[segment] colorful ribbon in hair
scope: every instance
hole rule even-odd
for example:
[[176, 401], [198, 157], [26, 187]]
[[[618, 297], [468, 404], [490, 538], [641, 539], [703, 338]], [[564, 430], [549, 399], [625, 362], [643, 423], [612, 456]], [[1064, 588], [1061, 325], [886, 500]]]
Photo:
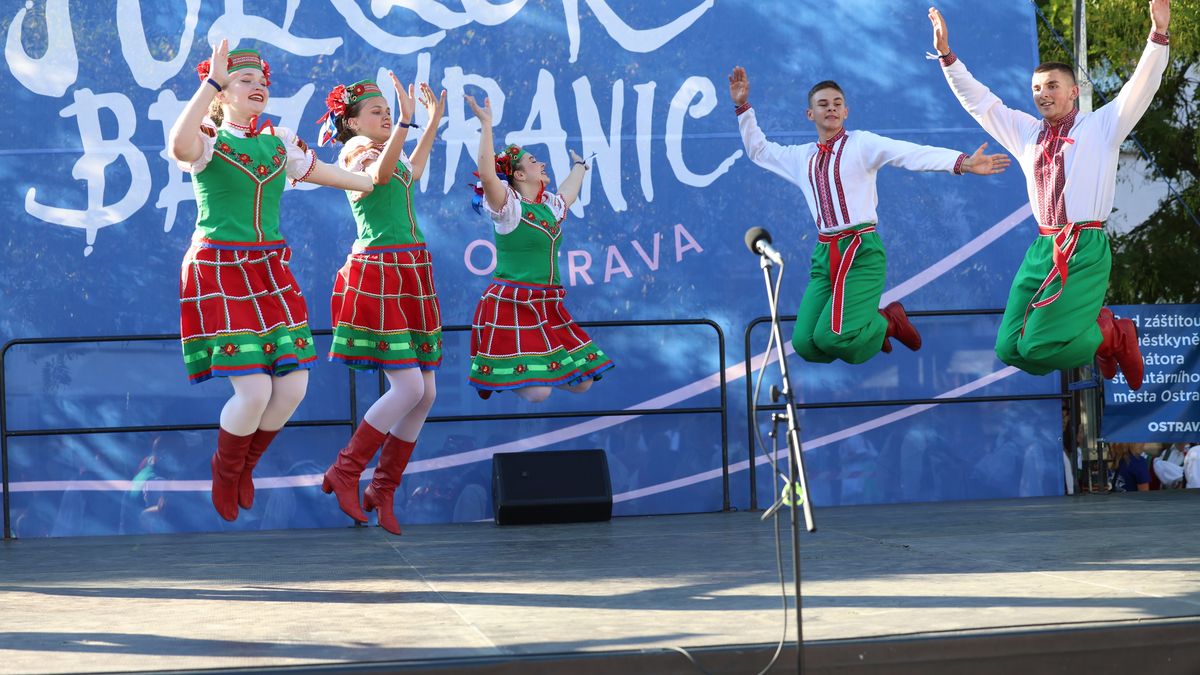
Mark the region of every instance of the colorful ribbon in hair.
[[337, 119], [343, 116], [348, 108], [363, 100], [378, 96], [383, 97], [382, 92], [373, 80], [362, 80], [350, 85], [339, 85], [333, 88], [326, 97], [326, 113], [316, 121], [321, 125], [318, 138], [318, 146], [324, 146], [337, 136], [336, 124]]

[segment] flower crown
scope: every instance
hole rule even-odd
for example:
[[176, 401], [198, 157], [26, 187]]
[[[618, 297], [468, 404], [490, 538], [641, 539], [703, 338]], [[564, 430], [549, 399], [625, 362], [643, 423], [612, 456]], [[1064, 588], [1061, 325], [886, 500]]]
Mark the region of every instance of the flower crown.
[[[263, 72], [266, 86], [270, 86], [270, 68], [268, 63], [262, 59], [257, 51], [250, 49], [242, 49], [229, 52], [227, 59], [227, 72], [231, 73], [245, 69], [257, 69]], [[196, 71], [201, 81], [208, 79], [211, 68], [210, 60], [206, 59], [196, 66]]]
[[496, 171], [499, 177], [504, 180], [509, 180], [513, 174], [522, 157], [528, 153], [525, 150], [514, 144], [510, 144], [500, 153], [495, 156], [495, 165]]
[[326, 113], [316, 121], [322, 125], [319, 135], [318, 145], [323, 146], [336, 136], [336, 120], [344, 115], [346, 110], [351, 106], [363, 100], [375, 97], [383, 97], [382, 92], [373, 80], [362, 80], [350, 85], [338, 85], [331, 90], [325, 99]]

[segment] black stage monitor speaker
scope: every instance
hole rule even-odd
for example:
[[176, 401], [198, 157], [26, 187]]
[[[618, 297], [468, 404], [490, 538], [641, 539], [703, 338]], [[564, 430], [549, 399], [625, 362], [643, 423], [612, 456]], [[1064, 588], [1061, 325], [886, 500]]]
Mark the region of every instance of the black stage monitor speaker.
[[497, 525], [607, 521], [612, 517], [612, 490], [606, 455], [602, 449], [496, 453], [493, 458], [493, 502], [494, 518]]

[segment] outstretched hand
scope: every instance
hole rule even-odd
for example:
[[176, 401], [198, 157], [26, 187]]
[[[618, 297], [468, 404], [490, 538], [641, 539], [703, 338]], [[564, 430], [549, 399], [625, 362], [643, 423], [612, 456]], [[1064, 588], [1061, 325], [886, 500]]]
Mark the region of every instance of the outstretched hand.
[[420, 85], [421, 96], [419, 102], [425, 109], [429, 119], [439, 119], [444, 114], [447, 93], [444, 88], [441, 92], [440, 97], [436, 95], [428, 83], [422, 82]]
[[476, 117], [480, 120], [481, 124], [490, 127], [492, 124], [492, 112], [490, 104], [490, 98], [486, 98], [482, 107], [478, 105], [473, 96], [469, 95], [464, 95], [465, 99], [468, 103]]
[[1149, 3], [1149, 10], [1151, 15], [1153, 30], [1158, 33], [1167, 34], [1169, 29], [1170, 17], [1170, 0], [1151, 0]]
[[744, 105], [748, 99], [748, 93], [749, 87], [748, 78], [744, 68], [740, 66], [736, 66], [731, 73], [729, 77], [729, 88], [731, 98], [736, 106]]
[[934, 48], [939, 55], [948, 53], [950, 50], [948, 42], [948, 28], [944, 18], [938, 9], [934, 7], [930, 7], [928, 11], [928, 16], [933, 29], [933, 38]]
[[400, 110], [400, 120], [406, 122], [411, 121], [415, 108], [414, 86], [410, 83], [406, 89], [396, 76], [389, 70], [389, 76], [393, 83], [396, 92]]
[[984, 151], [988, 145], [985, 141], [963, 164], [962, 169], [964, 173], [971, 173], [979, 175], [992, 175], [1002, 173], [1011, 163], [1011, 158], [1002, 153], [989, 155], [985, 155]]
[[209, 63], [210, 69], [208, 77], [213, 80], [223, 88], [229, 84], [231, 78], [228, 72], [228, 58], [229, 48], [227, 39], [222, 39], [220, 43], [214, 46]]

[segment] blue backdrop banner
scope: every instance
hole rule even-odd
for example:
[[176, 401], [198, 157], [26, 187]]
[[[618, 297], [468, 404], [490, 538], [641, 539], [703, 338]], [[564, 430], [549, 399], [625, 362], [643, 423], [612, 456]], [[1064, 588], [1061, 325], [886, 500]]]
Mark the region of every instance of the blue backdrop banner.
[[[197, 213], [190, 178], [165, 156], [166, 134], [198, 85], [194, 68], [220, 39], [260, 50], [273, 69], [268, 115], [314, 145], [326, 92], [335, 85], [372, 77], [394, 102], [388, 73], [448, 90], [448, 108], [414, 206], [430, 244], [445, 323], [466, 325], [495, 264], [489, 223], [469, 208], [479, 127], [462, 96], [490, 97], [499, 142], [521, 143], [548, 161], [552, 180], [568, 174], [570, 149], [596, 159], [567, 221], [560, 265], [573, 314], [581, 321], [708, 318], [724, 331], [730, 408], [730, 488], [733, 507], [749, 504], [748, 466], [766, 461], [747, 441], [744, 353], [764, 350], [766, 330], [745, 328], [767, 310], [758, 263], [741, 241], [747, 227], [766, 226], [789, 263], [782, 300], [785, 313], [798, 306], [817, 233], [798, 190], [745, 158], [726, 84], [735, 64], [747, 68], [757, 118], [770, 139], [786, 144], [812, 141], [816, 132], [804, 113], [810, 84], [832, 77], [846, 91], [850, 128], [970, 152], [989, 139], [955, 101], [933, 60], [926, 2], [710, 0], [259, 0], [107, 0], [37, 0], [1, 10], [5, 50], [0, 76], [10, 121], [0, 142], [3, 273], [0, 277], [0, 340], [78, 336], [76, 343], [13, 345], [3, 357], [7, 427], [8, 443], [13, 513], [19, 536], [345, 525], [333, 501], [319, 492], [320, 475], [379, 391], [378, 379], [320, 360], [303, 404], [260, 465], [260, 504], [229, 525], [208, 504], [208, 461], [228, 383], [187, 384], [177, 342], [96, 342], [95, 337], [178, 332], [178, 274]], [[396, 502], [402, 523], [462, 521], [490, 518], [490, 457], [495, 451], [602, 447], [610, 454], [617, 515], [715, 510], [723, 507], [721, 417], [712, 414], [638, 415], [638, 409], [719, 406], [719, 347], [711, 326], [597, 327], [592, 335], [618, 365], [585, 396], [558, 393], [541, 409], [504, 394], [482, 402], [467, 384], [467, 333], [448, 332], [433, 416], [546, 411], [578, 413], [578, 417], [515, 421], [431, 422], [424, 431]], [[1058, 377], [1034, 378], [999, 363], [992, 351], [996, 316], [923, 318], [924, 349], [915, 355], [902, 349], [859, 366], [795, 364], [796, 384], [806, 402], [937, 398], [948, 403], [806, 411], [803, 430], [818, 506], [1061, 493], [1061, 411], [1057, 400], [984, 405], [951, 401], [968, 395], [1056, 393]], [[988, 178], [883, 170], [879, 177], [879, 233], [888, 245], [887, 301], [902, 300], [910, 310], [998, 308], [1035, 230], [1019, 170]], [[949, 0], [940, 7], [953, 25], [958, 55], [1009, 105], [1031, 110], [1028, 80], [1037, 55], [1032, 4]], [[356, 235], [344, 195], [303, 183], [284, 194], [280, 216], [315, 329], [329, 328], [332, 282]], [[769, 472], [757, 487], [763, 500], [778, 492]], [[628, 409], [621, 417], [587, 414]]]
[[1106, 385], [1102, 435], [1110, 442], [1181, 442], [1196, 443], [1200, 438], [1200, 305], [1164, 305], [1112, 306], [1113, 311], [1119, 316], [1131, 319], [1138, 328], [1140, 346], [1145, 363], [1144, 385], [1137, 391], [1131, 391], [1122, 374]]

